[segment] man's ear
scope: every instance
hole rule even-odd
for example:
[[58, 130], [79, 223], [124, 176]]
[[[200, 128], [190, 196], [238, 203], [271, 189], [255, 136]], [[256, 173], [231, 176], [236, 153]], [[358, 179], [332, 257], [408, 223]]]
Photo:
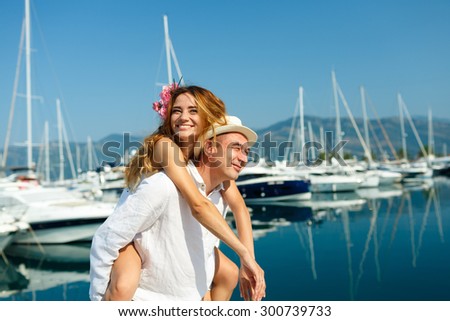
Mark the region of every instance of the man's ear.
[[209, 139], [205, 141], [204, 146], [204, 151], [205, 155], [209, 157], [215, 155], [217, 152], [217, 143], [212, 141], [212, 140]]

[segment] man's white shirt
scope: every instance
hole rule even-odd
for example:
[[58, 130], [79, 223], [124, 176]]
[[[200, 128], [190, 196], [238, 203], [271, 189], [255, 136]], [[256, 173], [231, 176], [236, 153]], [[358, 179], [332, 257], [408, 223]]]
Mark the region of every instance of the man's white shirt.
[[[214, 246], [218, 246], [218, 239], [198, 222], [193, 216], [189, 206], [168, 176], [162, 171], [143, 180], [133, 194], [125, 189], [114, 211], [95, 233], [92, 243], [90, 261], [91, 266], [90, 275], [91, 280], [90, 295], [91, 300], [102, 300], [108, 284], [113, 263], [118, 256], [119, 250], [134, 240], [134, 244], [142, 259], [142, 266], [140, 283], [133, 299], [138, 300], [200, 300], [209, 288], [214, 274]], [[206, 195], [205, 184], [193, 163], [189, 162], [187, 167], [200, 192], [210, 200], [225, 218], [227, 207], [220, 193], [222, 185], [215, 188], [210, 194]]]

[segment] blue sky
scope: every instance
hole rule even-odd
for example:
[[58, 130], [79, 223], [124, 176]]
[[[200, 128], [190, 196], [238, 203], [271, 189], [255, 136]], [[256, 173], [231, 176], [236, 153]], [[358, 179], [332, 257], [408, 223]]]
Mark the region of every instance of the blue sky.
[[[354, 115], [361, 116], [359, 86], [364, 85], [372, 105], [380, 116], [398, 116], [397, 93], [401, 93], [411, 115], [426, 115], [430, 106], [434, 117], [447, 118], [450, 105], [450, 0], [404, 1], [380, 0], [376, 1], [286, 0], [243, 0], [188, 1], [174, 0], [32, 0], [33, 94], [43, 97], [41, 101], [35, 100], [33, 113], [34, 143], [41, 140], [44, 120], [50, 121], [52, 136], [56, 137], [56, 98], [60, 97], [69, 136], [78, 141], [85, 141], [88, 135], [97, 140], [111, 133], [148, 133], [156, 128], [159, 119], [150, 106], [157, 97], [160, 88], [155, 83], [167, 81], [164, 48], [163, 14], [168, 14], [170, 34], [185, 82], [208, 88], [224, 100], [230, 113], [239, 116], [249, 126], [259, 129], [293, 116], [300, 84], [305, 88], [305, 114], [332, 117], [334, 113], [331, 73], [333, 69]], [[1, 0], [0, 8], [0, 146], [3, 146], [13, 86], [24, 7], [22, 0]], [[25, 99], [18, 97], [12, 135], [13, 142], [23, 141], [25, 137]], [[25, 73], [21, 72], [20, 92], [25, 93]], [[342, 108], [341, 115], [347, 115]]]

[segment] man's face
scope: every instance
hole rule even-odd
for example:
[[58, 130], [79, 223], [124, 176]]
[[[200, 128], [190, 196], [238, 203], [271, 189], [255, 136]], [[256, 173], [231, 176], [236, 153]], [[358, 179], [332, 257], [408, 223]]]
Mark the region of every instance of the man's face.
[[239, 174], [248, 162], [249, 147], [247, 146], [248, 140], [245, 136], [239, 133], [228, 133], [217, 136], [217, 152], [211, 155], [214, 159], [214, 163], [217, 168], [218, 175], [224, 176], [224, 180], [234, 180], [238, 178]]

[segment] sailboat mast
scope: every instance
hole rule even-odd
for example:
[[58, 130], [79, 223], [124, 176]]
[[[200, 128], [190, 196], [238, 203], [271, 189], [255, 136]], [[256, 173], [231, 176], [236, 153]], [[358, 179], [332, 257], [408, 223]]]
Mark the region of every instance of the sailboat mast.
[[93, 170], [93, 155], [92, 157], [93, 151], [92, 144], [92, 140], [90, 136], [88, 136], [87, 139], [87, 145], [88, 163], [88, 170]]
[[33, 167], [32, 156], [32, 104], [31, 81], [31, 49], [30, 45], [31, 41], [30, 30], [31, 29], [30, 24], [30, 7], [29, 0], [25, 0], [25, 24], [26, 58], [26, 91], [27, 113], [27, 166], [29, 170]]
[[401, 134], [402, 140], [403, 156], [403, 160], [407, 160], [406, 140], [406, 135], [404, 126], [403, 111], [403, 102], [400, 93], [398, 95], [399, 114], [400, 122]]
[[323, 146], [325, 146], [325, 141], [324, 137], [325, 137], [324, 133], [324, 129], [322, 125], [320, 127], [320, 142], [321, 146], [325, 147]]
[[364, 122], [365, 142], [367, 146], [368, 150], [367, 157], [369, 164], [369, 166], [372, 161], [371, 152], [369, 137], [368, 120], [366, 108], [366, 104], [365, 91], [363, 86], [360, 87], [362, 105], [362, 109]]
[[[308, 121], [308, 130], [310, 142], [313, 142], [314, 140], [311, 121]], [[316, 152], [315, 148], [312, 148], [311, 151], [311, 157], [314, 161], [316, 158]]]
[[45, 180], [47, 183], [50, 182], [50, 154], [49, 150], [50, 146], [49, 141], [49, 124], [47, 120], [44, 125], [44, 136], [45, 142], [44, 140], [45, 150]]
[[57, 110], [57, 117], [58, 131], [59, 151], [59, 170], [60, 168], [59, 176], [59, 180], [60, 182], [64, 181], [64, 162], [63, 141], [63, 130], [62, 117], [60, 107], [60, 100], [58, 99], [56, 100]]
[[[337, 87], [337, 83], [335, 73], [333, 69], [332, 74], [332, 80], [334, 97], [336, 113], [336, 138], [335, 140], [336, 144], [341, 141], [342, 137], [341, 125], [340, 116], [339, 105], [339, 101]], [[342, 158], [343, 152], [342, 147], [338, 152], [338, 153]]]
[[163, 15], [164, 25], [165, 37], [166, 57], [167, 66], [168, 78], [168, 83], [170, 84], [173, 80], [172, 74], [171, 55], [171, 43], [169, 35], [168, 23], [168, 19], [167, 15]]
[[305, 139], [304, 120], [304, 110], [303, 93], [304, 91], [302, 86], [300, 86], [299, 89], [299, 97], [300, 117], [300, 140], [301, 144], [300, 149], [300, 151], [303, 155], [303, 149], [305, 145]]
[[434, 144], [434, 137], [432, 119], [432, 113], [431, 108], [429, 108], [428, 113], [428, 155], [432, 155], [433, 154], [435, 149]]

